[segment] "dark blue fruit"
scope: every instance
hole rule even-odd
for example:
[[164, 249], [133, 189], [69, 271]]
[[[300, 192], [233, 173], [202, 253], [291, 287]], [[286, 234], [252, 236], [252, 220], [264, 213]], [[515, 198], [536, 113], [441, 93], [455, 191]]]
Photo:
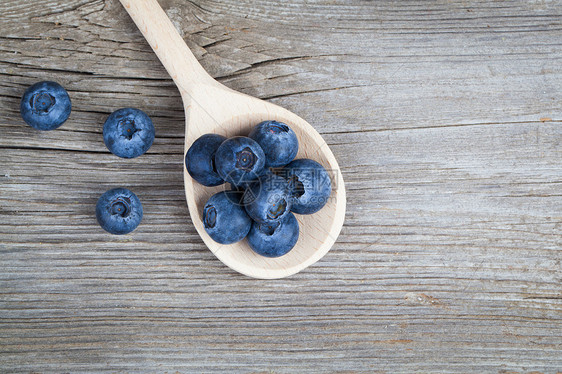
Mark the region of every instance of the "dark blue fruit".
[[291, 211], [300, 214], [311, 214], [320, 210], [327, 202], [331, 193], [331, 181], [327, 172], [324, 167], [315, 161], [308, 159], [298, 159], [290, 163], [279, 173], [288, 179], [290, 187], [290, 193], [292, 197], [292, 204]]
[[225, 182], [224, 181], [217, 172], [214, 159], [215, 154], [221, 143], [225, 141], [227, 138], [223, 136], [215, 134], [206, 134], [196, 139], [187, 152], [185, 158], [185, 162], [186, 168], [192, 178], [201, 184], [208, 187], [217, 186]]
[[282, 221], [271, 224], [262, 224], [254, 222], [247, 237], [250, 246], [254, 252], [267, 257], [279, 257], [289, 252], [295, 245], [299, 236], [299, 228], [298, 221], [291, 212]]
[[236, 136], [226, 140], [220, 146], [215, 155], [215, 163], [218, 172], [222, 179], [237, 186], [256, 179], [263, 170], [265, 163], [265, 155], [259, 144], [252, 139], [241, 136]]
[[25, 92], [22, 97], [20, 105], [20, 113], [25, 122], [34, 128], [40, 130], [52, 130], [57, 128], [63, 124], [69, 117], [71, 110], [71, 100], [66, 90], [59, 83], [48, 81], [43, 81], [30, 86]]
[[298, 150], [298, 141], [296, 135], [292, 129], [284, 123], [275, 121], [264, 121], [259, 124], [250, 132], [249, 137], [255, 140], [262, 148], [266, 157], [265, 168], [285, 166], [296, 157]]
[[154, 140], [155, 134], [155, 130], [152, 122], [148, 115], [139, 109], [131, 108], [122, 108], [110, 114], [104, 124], [103, 131], [103, 136], [106, 147], [114, 154], [123, 158], [132, 158], [137, 157], [145, 153], [151, 146]]
[[244, 193], [243, 202], [248, 215], [255, 221], [262, 223], [271, 223], [282, 220], [289, 214], [291, 207], [291, 202], [289, 192], [289, 184], [285, 179], [268, 171], [258, 179], [250, 184]]
[[206, 231], [212, 239], [221, 244], [231, 244], [242, 240], [248, 233], [251, 227], [252, 222], [242, 206], [237, 203], [241, 198], [242, 193], [234, 191], [223, 191], [214, 195], [209, 199], [204, 207], [203, 212], [202, 220]]
[[128, 189], [122, 188], [115, 188], [104, 193], [98, 200], [96, 207], [96, 215], [98, 222], [103, 229], [112, 234], [126, 234], [133, 231], [139, 224], [142, 220], [143, 212], [142, 204], [136, 195]]

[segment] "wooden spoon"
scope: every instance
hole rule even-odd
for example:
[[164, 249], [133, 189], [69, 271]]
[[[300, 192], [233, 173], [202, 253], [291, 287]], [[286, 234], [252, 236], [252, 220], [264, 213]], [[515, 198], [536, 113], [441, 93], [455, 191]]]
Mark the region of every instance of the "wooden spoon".
[[327, 253], [337, 239], [344, 221], [346, 202], [344, 183], [337, 161], [326, 143], [314, 128], [298, 116], [281, 107], [235, 91], [216, 81], [203, 69], [156, 0], [120, 0], [123, 5], [174, 81], [182, 97], [186, 120], [185, 145], [184, 154], [198, 137], [207, 133], [215, 133], [228, 137], [248, 134], [252, 127], [264, 120], [276, 120], [288, 124], [295, 132], [299, 141], [299, 151], [296, 158], [310, 158], [322, 164], [332, 176], [332, 193], [328, 202], [319, 212], [311, 215], [296, 215], [300, 226], [300, 235], [296, 246], [287, 254], [278, 258], [267, 258], [253, 253], [246, 240], [230, 245], [221, 245], [212, 240], [206, 232], [201, 219], [202, 210], [208, 198], [218, 191], [224, 190], [226, 185], [211, 188], [202, 186], [193, 180], [184, 168], [184, 178], [187, 203], [193, 224], [206, 245], [224, 264], [237, 271], [248, 276], [265, 279], [282, 278], [296, 273], [317, 261]]

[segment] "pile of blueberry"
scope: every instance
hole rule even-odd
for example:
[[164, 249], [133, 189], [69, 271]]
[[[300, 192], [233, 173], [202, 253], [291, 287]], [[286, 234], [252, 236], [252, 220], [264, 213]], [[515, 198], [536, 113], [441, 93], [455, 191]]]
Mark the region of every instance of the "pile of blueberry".
[[331, 193], [331, 182], [327, 172], [318, 162], [308, 159], [294, 159], [298, 151], [298, 140], [293, 130], [284, 123], [275, 121], [266, 121], [256, 125], [247, 137], [239, 136], [228, 138], [215, 134], [206, 134], [198, 138], [191, 146], [185, 156], [186, 169], [194, 180], [205, 186], [216, 186], [228, 182], [232, 188], [213, 195], [207, 202], [202, 213], [202, 220], [206, 231], [212, 239], [221, 244], [231, 244], [246, 238], [253, 251], [267, 257], [279, 257], [289, 252], [295, 245], [299, 236], [299, 225], [293, 213], [302, 214], [311, 214], [320, 210], [326, 203]]
[[[133, 158], [144, 154], [152, 145], [155, 135], [153, 123], [146, 113], [138, 109], [130, 108], [123, 108], [112, 113], [105, 122], [103, 128], [103, 136], [106, 147], [114, 154], [123, 158]], [[30, 86], [23, 94], [20, 105], [20, 113], [25, 122], [35, 129], [42, 130], [53, 130], [59, 127], [69, 118], [71, 111], [71, 100], [66, 90], [59, 83], [48, 81], [42, 81]], [[142, 205], [136, 194], [125, 188], [114, 188], [104, 193], [99, 199], [96, 206], [96, 217], [101, 227], [112, 234], [125, 234], [134, 230], [139, 224], [143, 215]]]

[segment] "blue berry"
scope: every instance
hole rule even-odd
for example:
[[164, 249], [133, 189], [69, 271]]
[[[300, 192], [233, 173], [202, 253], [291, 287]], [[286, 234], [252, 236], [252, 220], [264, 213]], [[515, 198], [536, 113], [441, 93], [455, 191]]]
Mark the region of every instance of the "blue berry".
[[219, 147], [215, 155], [215, 164], [219, 175], [226, 181], [233, 184], [238, 185], [251, 181], [257, 178], [260, 173], [264, 170], [265, 160], [265, 155], [259, 144], [252, 139], [245, 137], [238, 136], [225, 140]]
[[224, 181], [217, 172], [214, 159], [215, 154], [219, 146], [227, 139], [223, 136], [215, 134], [206, 134], [196, 139], [187, 152], [185, 158], [185, 162], [186, 168], [192, 178], [201, 184], [208, 187], [217, 186], [224, 183]]
[[154, 140], [155, 134], [155, 130], [152, 122], [148, 115], [139, 109], [131, 108], [122, 108], [110, 114], [104, 124], [103, 131], [103, 136], [106, 147], [114, 154], [123, 158], [132, 158], [137, 157], [145, 153], [151, 146]]
[[292, 213], [289, 213], [286, 218], [279, 222], [275, 222], [271, 224], [262, 224], [254, 222], [247, 237], [250, 246], [254, 252], [266, 257], [279, 257], [289, 252], [295, 245], [298, 240], [299, 234], [299, 228], [298, 221]]
[[327, 202], [331, 193], [331, 181], [327, 172], [324, 167], [315, 161], [308, 159], [299, 159], [293, 161], [280, 171], [280, 174], [287, 178], [289, 182], [292, 206], [290, 211], [300, 214], [311, 214], [320, 210]]
[[265, 168], [285, 166], [296, 157], [298, 150], [298, 141], [296, 135], [292, 129], [284, 123], [275, 121], [264, 121], [259, 124], [250, 132], [249, 137], [255, 140], [262, 148], [266, 157]]
[[262, 223], [271, 223], [277, 221], [281, 221], [284, 217], [288, 215], [291, 208], [291, 201], [289, 193], [289, 184], [285, 179], [270, 172], [261, 175], [258, 180], [250, 183], [244, 194], [243, 201], [246, 210], [249, 216], [255, 221]]
[[66, 90], [59, 83], [48, 81], [43, 81], [30, 86], [25, 92], [22, 97], [20, 105], [20, 113], [25, 122], [32, 127], [39, 130], [52, 130], [61, 126], [69, 117], [71, 110], [71, 100]]
[[223, 191], [211, 196], [204, 207], [203, 212], [202, 220], [206, 231], [213, 240], [221, 244], [231, 244], [242, 240], [248, 233], [251, 227], [251, 220], [243, 208], [239, 203], [242, 195], [240, 192], [230, 191]]
[[138, 226], [142, 219], [143, 214], [143, 210], [141, 202], [135, 194], [129, 190], [124, 188], [115, 188], [104, 193], [98, 200], [96, 207], [96, 217], [101, 227], [109, 233], [118, 235], [130, 233]]

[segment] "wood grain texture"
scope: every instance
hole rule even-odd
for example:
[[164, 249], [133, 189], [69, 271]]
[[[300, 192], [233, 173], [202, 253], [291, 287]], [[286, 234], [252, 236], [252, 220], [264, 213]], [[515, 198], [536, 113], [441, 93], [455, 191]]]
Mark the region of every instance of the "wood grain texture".
[[[0, 372], [113, 372], [368, 373], [450, 372], [477, 373], [556, 373], [562, 371], [562, 51], [562, 2], [553, 0], [499, 2], [477, 1], [307, 1], [167, 0], [159, 1], [205, 69], [226, 86], [280, 105], [302, 116], [320, 132], [336, 156], [346, 182], [348, 202], [345, 226], [333, 249], [317, 264], [290, 278], [273, 281], [252, 280], [228, 269], [208, 251], [193, 227], [187, 211], [182, 178], [184, 116], [179, 92], [117, 0], [35, 1], [8, 0], [0, 5]], [[109, 112], [125, 106], [139, 107], [151, 115], [158, 130], [154, 144], [145, 156], [121, 161], [106, 150], [100, 132]], [[56, 80], [68, 89], [73, 102], [72, 116], [60, 129], [45, 133], [32, 130], [18, 117], [19, 99], [27, 85], [42, 79]], [[129, 187], [142, 199], [145, 217], [135, 233], [122, 237], [110, 236], [98, 228], [94, 215], [95, 202], [102, 192], [118, 185]]]

